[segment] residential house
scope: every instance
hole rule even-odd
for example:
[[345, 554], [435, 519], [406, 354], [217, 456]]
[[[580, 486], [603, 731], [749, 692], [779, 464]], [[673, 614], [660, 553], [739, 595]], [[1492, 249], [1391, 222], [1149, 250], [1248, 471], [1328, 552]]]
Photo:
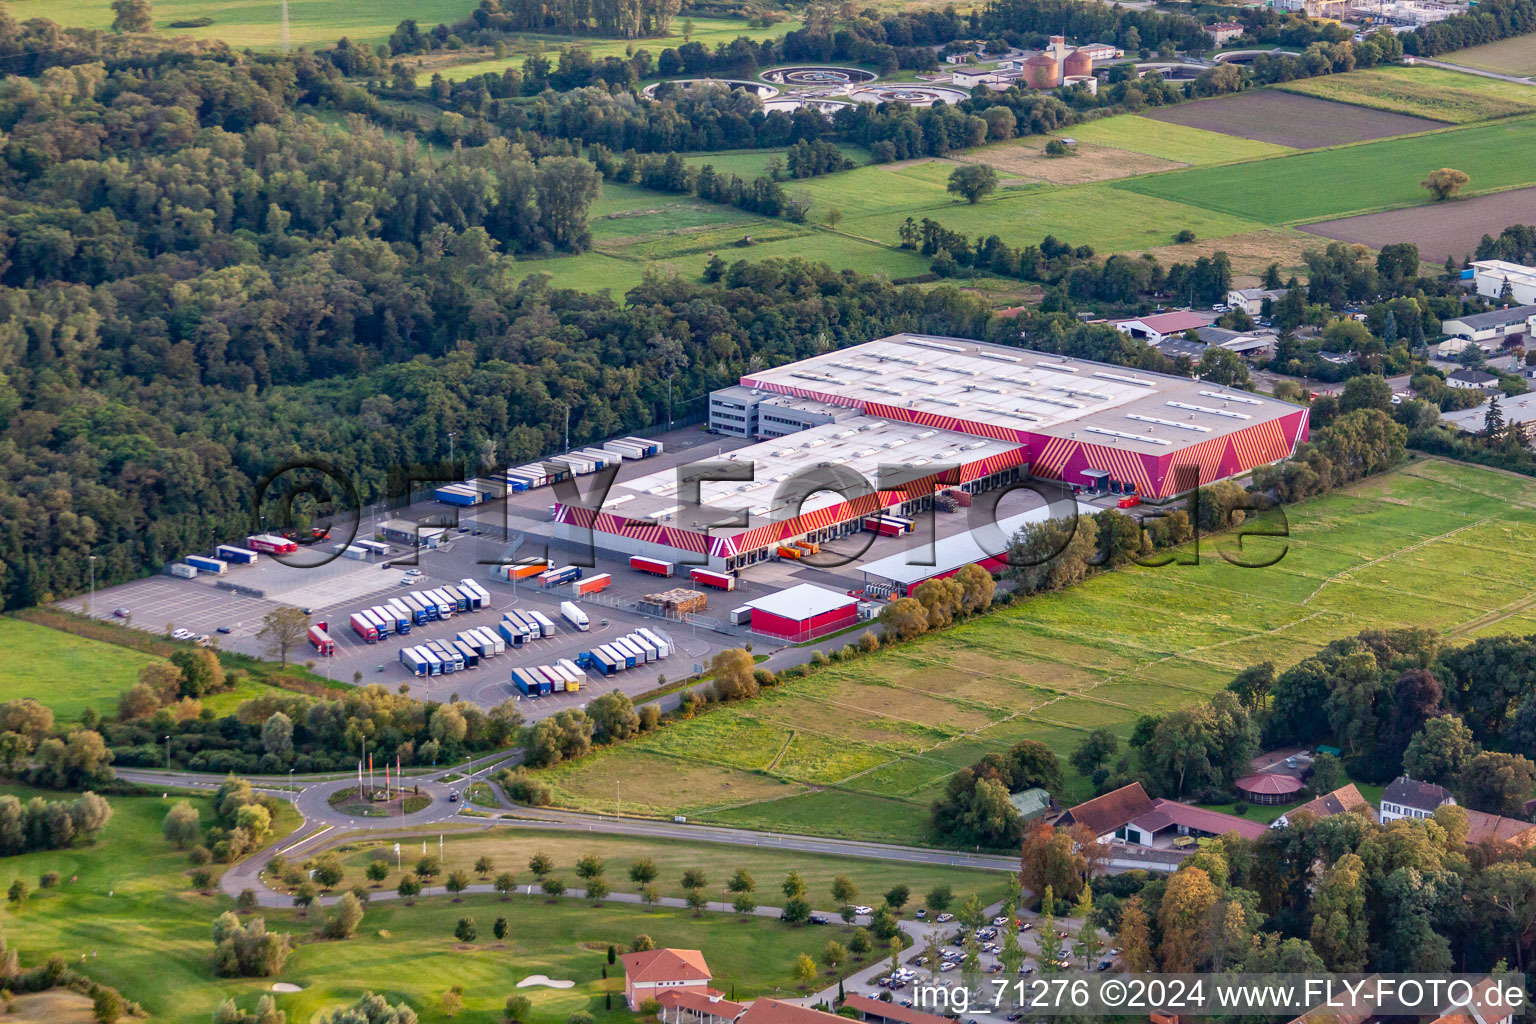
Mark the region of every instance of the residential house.
[[1444, 1008], [1439, 1016], [1433, 1019], [1429, 1024], [1512, 1024], [1518, 1008], [1504, 1004], [1499, 995], [1492, 978], [1484, 978], [1473, 987], [1472, 997], [1469, 1004], [1458, 1004]]
[[1481, 370], [1469, 369], [1463, 369], [1447, 375], [1446, 382], [1449, 387], [1459, 389], [1470, 389], [1487, 390], [1497, 387], [1499, 380], [1498, 376]]
[[[1527, 335], [1533, 332], [1532, 322], [1536, 320], [1536, 305], [1512, 306], [1477, 314], [1471, 314], [1442, 322], [1442, 330], [1451, 337], [1436, 348], [1442, 354], [1454, 354], [1465, 348], [1468, 343], [1474, 343], [1488, 352], [1523, 344]], [[1461, 343], [1459, 348], [1446, 349], [1457, 342]]]
[[1380, 821], [1387, 822], [1403, 818], [1422, 819], [1431, 817], [1437, 808], [1446, 804], [1455, 804], [1455, 798], [1440, 785], [1414, 780], [1405, 776], [1399, 776], [1385, 788], [1380, 805]]
[[1113, 322], [1116, 329], [1123, 333], [1142, 339], [1155, 346], [1160, 344], [1167, 338], [1179, 336], [1189, 331], [1208, 326], [1212, 323], [1215, 316], [1183, 310]]
[[1228, 292], [1226, 303], [1230, 308], [1241, 309], [1249, 315], [1256, 317], [1261, 315], [1264, 300], [1269, 299], [1272, 304], [1280, 301], [1286, 294], [1286, 289], [1233, 289]]
[[976, 59], [975, 54], [967, 52], [951, 54], [945, 57], [946, 64], [955, 65], [963, 65], [973, 63]]
[[712, 974], [701, 950], [662, 948], [639, 952], [621, 954], [620, 958], [625, 974], [624, 995], [630, 1009], [636, 1012], [642, 1003], [668, 992], [686, 992], [699, 997], [708, 997], [713, 991], [709, 986]]
[[1301, 812], [1309, 812], [1319, 818], [1345, 813], [1363, 813], [1375, 820], [1376, 815], [1374, 810], [1359, 792], [1355, 785], [1351, 783], [1293, 809], [1276, 819], [1270, 827], [1275, 828], [1288, 827], [1291, 817]]
[[[1523, 395], [1498, 397], [1502, 417], [1506, 425], [1521, 424], [1524, 431], [1528, 436], [1536, 436], [1536, 392], [1529, 392]], [[1441, 413], [1440, 421], [1469, 434], [1480, 434], [1485, 431], [1489, 403], [1484, 403], [1471, 408]]]
[[1245, 31], [1244, 26], [1238, 23], [1228, 21], [1215, 23], [1205, 26], [1205, 31], [1212, 39], [1216, 46], [1225, 46], [1229, 41], [1242, 35]]

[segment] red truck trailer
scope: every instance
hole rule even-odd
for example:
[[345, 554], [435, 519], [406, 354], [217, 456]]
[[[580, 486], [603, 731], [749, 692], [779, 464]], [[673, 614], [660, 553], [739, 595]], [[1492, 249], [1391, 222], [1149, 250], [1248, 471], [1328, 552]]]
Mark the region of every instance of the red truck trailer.
[[575, 581], [572, 585], [576, 595], [587, 595], [599, 592], [606, 588], [612, 581], [611, 574], [601, 573]]
[[662, 577], [673, 577], [675, 570], [675, 564], [669, 561], [636, 555], [630, 557], [630, 568]]
[[729, 591], [736, 589], [737, 579], [732, 575], [702, 568], [694, 568], [690, 570], [690, 578], [699, 584]]

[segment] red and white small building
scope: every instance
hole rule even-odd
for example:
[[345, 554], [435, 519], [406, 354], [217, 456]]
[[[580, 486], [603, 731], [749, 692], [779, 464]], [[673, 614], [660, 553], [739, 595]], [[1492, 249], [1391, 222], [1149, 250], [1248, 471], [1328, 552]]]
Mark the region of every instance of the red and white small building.
[[1120, 332], [1144, 340], [1154, 346], [1169, 338], [1181, 336], [1186, 332], [1208, 326], [1215, 320], [1214, 316], [1185, 310], [1164, 313], [1143, 317], [1114, 321], [1113, 325]]
[[751, 610], [751, 627], [754, 632], [794, 642], [811, 640], [853, 625], [858, 621], [857, 600], [846, 594], [809, 584], [801, 584], [746, 603]]
[[701, 950], [663, 948], [645, 951], [621, 954], [619, 958], [625, 970], [625, 999], [631, 1011], [638, 1011], [642, 1003], [654, 999], [660, 1000], [663, 995], [675, 993], [707, 998], [714, 993], [709, 984], [713, 976]]

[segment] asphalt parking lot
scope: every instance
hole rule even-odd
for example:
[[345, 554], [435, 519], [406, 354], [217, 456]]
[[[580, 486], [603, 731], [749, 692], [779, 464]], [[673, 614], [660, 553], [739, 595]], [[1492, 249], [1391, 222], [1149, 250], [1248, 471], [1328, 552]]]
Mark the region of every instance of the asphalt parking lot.
[[[129, 624], [157, 633], [181, 627], [216, 637], [220, 647], [258, 656], [268, 654], [256, 637], [263, 616], [282, 605], [307, 609], [312, 622], [325, 622], [337, 648], [333, 657], [319, 657], [308, 646], [290, 655], [336, 681], [409, 687], [411, 695], [440, 701], [455, 696], [487, 708], [516, 695], [508, 670], [568, 659], [641, 626], [663, 631], [676, 643], [674, 657], [602, 678], [590, 672], [580, 691], [522, 700], [527, 717], [541, 717], [615, 688], [634, 694], [655, 688], [662, 677], [676, 679], [702, 670], [716, 651], [750, 642], [755, 653], [770, 653], [783, 643], [725, 627], [730, 609], [802, 581], [842, 591], [864, 586], [860, 565], [924, 543], [926, 524], [905, 538], [878, 538], [862, 533], [838, 543], [859, 554], [854, 563], [828, 570], [799, 562], [765, 562], [742, 571], [734, 593], [704, 589], [708, 603], [697, 624], [655, 619], [631, 610], [643, 595], [690, 585], [684, 566], [669, 580], [630, 570], [626, 556], [596, 548], [594, 565], [583, 574], [610, 573], [613, 581], [599, 597], [579, 599], [592, 623], [591, 632], [578, 632], [560, 617], [560, 603], [576, 598], [566, 586], [545, 590], [532, 581], [502, 582], [490, 576], [496, 565], [546, 552], [555, 565], [584, 561], [569, 544], [554, 538], [549, 508], [556, 494], [546, 487], [468, 510], [428, 500], [387, 513], [388, 517], [440, 523], [448, 527], [441, 547], [414, 552], [400, 545], [369, 562], [337, 557], [319, 566], [297, 567], [264, 555], [254, 566], [231, 566], [226, 574], [189, 580], [159, 576], [97, 591], [92, 614], [108, 618], [118, 606], [130, 612]], [[556, 635], [484, 660], [477, 668], [438, 677], [417, 678], [399, 661], [399, 649], [434, 639], [452, 639], [461, 629], [497, 625], [507, 608], [541, 611], [558, 625]], [[491, 593], [491, 608], [426, 623], [369, 645], [348, 626], [351, 614], [405, 592], [452, 584], [470, 577]], [[714, 457], [745, 444], [692, 428], [662, 436], [667, 452], [637, 465], [636, 474]], [[969, 528], [966, 514], [938, 514], [932, 517], [932, 531], [939, 539]], [[1021, 491], [999, 507], [999, 516], [1012, 515], [1041, 501]], [[62, 607], [84, 612], [88, 596], [61, 602]], [[357, 536], [374, 536], [377, 518], [366, 518]]]

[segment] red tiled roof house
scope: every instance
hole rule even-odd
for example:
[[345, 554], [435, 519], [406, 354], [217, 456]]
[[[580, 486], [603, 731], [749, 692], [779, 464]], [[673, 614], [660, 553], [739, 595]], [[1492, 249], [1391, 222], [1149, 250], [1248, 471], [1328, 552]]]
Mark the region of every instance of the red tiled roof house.
[[621, 954], [620, 958], [625, 972], [625, 999], [631, 1011], [638, 1011], [642, 1003], [652, 999], [659, 999], [663, 993], [689, 993], [707, 997], [710, 993], [711, 970], [700, 950], [663, 948], [641, 952]]

